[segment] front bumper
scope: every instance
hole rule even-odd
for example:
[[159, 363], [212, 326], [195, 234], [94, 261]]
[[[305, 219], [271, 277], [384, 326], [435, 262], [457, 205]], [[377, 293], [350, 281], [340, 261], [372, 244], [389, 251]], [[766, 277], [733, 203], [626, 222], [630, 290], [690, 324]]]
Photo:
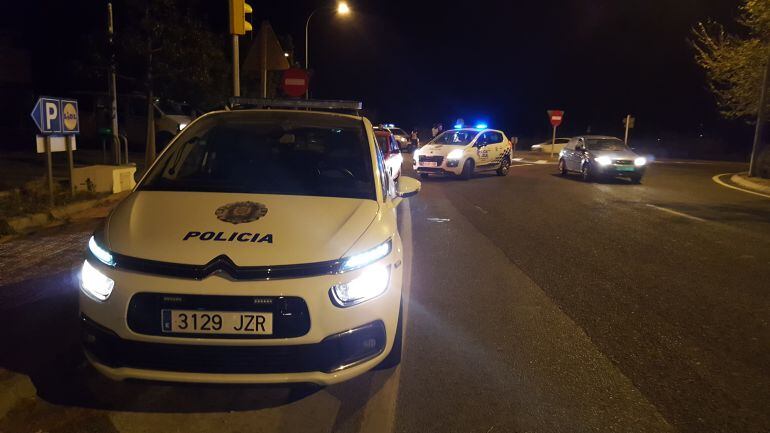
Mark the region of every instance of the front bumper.
[[[372, 368], [385, 358], [392, 348], [396, 332], [401, 296], [402, 268], [400, 264], [401, 245], [398, 239], [391, 255], [382, 260], [390, 265], [391, 273], [387, 290], [378, 297], [348, 308], [335, 307], [329, 296], [329, 287], [356, 276], [359, 270], [343, 274], [263, 281], [235, 280], [219, 274], [200, 280], [161, 276], [99, 266], [100, 270], [115, 281], [115, 288], [106, 302], [97, 302], [80, 291], [80, 307], [84, 347], [87, 356], [95, 368], [110, 378], [213, 383], [275, 383], [306, 382], [327, 385], [350, 379]], [[160, 331], [161, 309], [167, 308], [238, 311], [233, 299], [253, 300], [244, 305], [243, 311], [272, 311], [274, 319], [274, 335], [252, 337], [166, 334]], [[254, 305], [272, 299], [264, 307]]]
[[646, 166], [637, 167], [633, 165], [616, 165], [614, 164], [605, 166], [601, 166], [598, 164], [593, 165], [596, 169], [595, 173], [600, 176], [613, 177], [639, 177], [643, 176], [646, 168]]
[[462, 167], [461, 160], [449, 160], [445, 158], [435, 167], [430, 167], [422, 165], [415, 160], [413, 163], [413, 168], [417, 173], [438, 174], [443, 174], [459, 176], [462, 172]]

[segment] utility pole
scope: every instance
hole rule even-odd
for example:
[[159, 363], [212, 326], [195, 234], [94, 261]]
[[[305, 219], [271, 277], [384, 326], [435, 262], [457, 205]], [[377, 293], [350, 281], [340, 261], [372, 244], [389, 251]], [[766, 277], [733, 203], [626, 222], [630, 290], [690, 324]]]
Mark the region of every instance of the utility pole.
[[110, 72], [108, 82], [108, 91], [111, 100], [110, 105], [110, 110], [112, 137], [112, 147], [114, 159], [113, 162], [116, 166], [121, 164], [121, 151], [119, 137], [117, 110], [116, 77], [116, 67], [114, 43], [114, 36], [113, 15], [112, 2], [107, 4], [108, 14], [108, 21], [107, 25], [108, 35], [108, 41], [110, 53]]
[[631, 114], [627, 115], [624, 122], [625, 126], [625, 131], [624, 142], [627, 146], [628, 144], [628, 140], [629, 132], [631, 121]]
[[229, 0], [229, 29], [232, 36], [232, 50], [233, 48], [232, 58], [233, 96], [237, 97], [240, 96], [240, 71], [239, 48], [239, 36], [244, 35], [248, 31], [252, 31], [252, 25], [246, 18], [246, 14], [251, 14], [253, 11], [252, 7], [243, 0]]
[[770, 43], [768, 46], [768, 55], [763, 76], [763, 80], [760, 92], [759, 104], [757, 112], [757, 118], [754, 139], [750, 161], [749, 176], [756, 177], [758, 173], [757, 160], [761, 152], [763, 135], [764, 135], [764, 127], [765, 119], [767, 116], [766, 110], [768, 81], [770, 80]]

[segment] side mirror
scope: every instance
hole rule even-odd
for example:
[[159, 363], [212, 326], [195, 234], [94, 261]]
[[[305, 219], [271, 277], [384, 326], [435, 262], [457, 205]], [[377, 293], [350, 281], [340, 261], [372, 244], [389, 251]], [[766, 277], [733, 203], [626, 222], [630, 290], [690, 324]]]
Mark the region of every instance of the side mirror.
[[396, 193], [397, 198], [407, 198], [416, 195], [420, 191], [421, 187], [421, 182], [413, 178], [405, 176], [400, 176], [397, 186]]

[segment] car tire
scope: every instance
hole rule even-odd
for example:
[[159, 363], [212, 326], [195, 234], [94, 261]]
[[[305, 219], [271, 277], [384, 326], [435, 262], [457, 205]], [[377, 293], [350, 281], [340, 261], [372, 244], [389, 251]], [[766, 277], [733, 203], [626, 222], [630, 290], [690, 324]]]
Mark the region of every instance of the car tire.
[[377, 370], [393, 368], [400, 364], [402, 356], [403, 334], [403, 302], [402, 300], [399, 310], [396, 332], [394, 338], [394, 342], [390, 352], [376, 368]]
[[508, 157], [504, 157], [501, 162], [499, 167], [496, 172], [498, 176], [506, 176], [508, 173], [510, 166], [510, 161]]
[[593, 179], [593, 175], [591, 166], [589, 163], [585, 163], [582, 168], [581, 171], [583, 181], [587, 182], [591, 182]]
[[423, 179], [427, 179], [429, 176], [429, 174], [427, 173], [419, 173], [419, 177]]
[[630, 179], [632, 184], [641, 184], [642, 176], [632, 176]]
[[568, 171], [566, 167], [566, 162], [563, 160], [565, 159], [560, 159], [558, 163], [558, 169], [561, 176], [566, 176], [568, 173]]
[[469, 159], [464, 163], [462, 171], [460, 176], [464, 180], [468, 180], [472, 178], [474, 173], [474, 168], [475, 164], [473, 160]]

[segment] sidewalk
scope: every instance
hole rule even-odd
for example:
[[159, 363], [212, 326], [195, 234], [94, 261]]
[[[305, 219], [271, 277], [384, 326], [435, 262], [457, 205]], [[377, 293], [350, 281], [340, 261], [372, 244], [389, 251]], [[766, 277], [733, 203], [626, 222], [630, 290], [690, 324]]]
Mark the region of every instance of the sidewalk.
[[770, 194], [770, 179], [767, 179], [755, 177], [749, 177], [747, 173], [738, 173], [733, 175], [732, 175], [730, 180], [735, 184], [744, 188], [757, 192], [765, 194]]

